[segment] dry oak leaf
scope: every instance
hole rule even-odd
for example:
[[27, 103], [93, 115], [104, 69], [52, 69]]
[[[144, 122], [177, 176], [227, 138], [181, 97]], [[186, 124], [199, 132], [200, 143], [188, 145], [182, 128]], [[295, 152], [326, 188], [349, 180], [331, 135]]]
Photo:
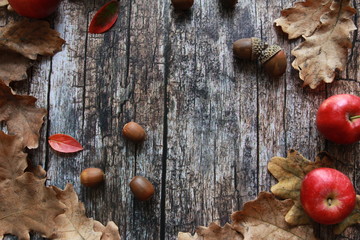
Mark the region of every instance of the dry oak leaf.
[[17, 81], [22, 80], [27, 78], [27, 70], [31, 65], [31, 61], [25, 57], [18, 53], [5, 48], [0, 48], [0, 80], [2, 80], [7, 86], [12, 81]]
[[29, 172], [23, 173], [27, 165], [26, 155], [23, 151], [23, 142], [21, 138], [17, 136], [10, 136], [0, 131], [0, 240], [6, 234], [12, 234], [26, 240], [30, 239], [29, 232], [34, 231], [41, 233], [48, 237], [53, 236], [54, 218], [59, 214], [63, 213], [65, 206], [58, 201], [54, 192], [51, 188], [45, 187], [45, 179], [40, 179]]
[[295, 3], [293, 8], [285, 9], [281, 11], [281, 17], [275, 20], [276, 26], [280, 26], [284, 32], [288, 33], [288, 38], [291, 39], [297, 38], [301, 36], [309, 36], [313, 34], [313, 33], [320, 24], [320, 20], [321, 16], [329, 11], [332, 0], [307, 0], [304, 2], [299, 2]]
[[50, 188], [45, 186], [45, 179], [40, 179], [29, 172], [27, 172], [13, 180], [4, 180], [0, 182], [0, 239], [6, 234], [11, 234], [16, 236], [21, 240], [29, 240], [30, 238], [29, 231], [35, 231], [49, 238], [53, 237], [55, 224], [54, 219], [56, 216], [64, 212], [65, 206], [58, 201], [53, 190]]
[[96, 221], [94, 221], [94, 230], [97, 232], [102, 232], [102, 235], [101, 240], [121, 240], [120, 234], [119, 233], [119, 229], [116, 224], [112, 221], [109, 221], [106, 226], [103, 226], [100, 222]]
[[[8, 135], [1, 131], [0, 132], [0, 183], [3, 181], [13, 180], [17, 177], [23, 174], [25, 169], [27, 168], [27, 154], [23, 152], [24, 147], [21, 137], [17, 136], [12, 136]], [[0, 204], [1, 206], [1, 201]]]
[[262, 239], [291, 240], [311, 240], [316, 239], [313, 232], [313, 228], [310, 226], [292, 226], [285, 222], [284, 216], [294, 204], [292, 200], [288, 199], [283, 201], [277, 200], [273, 194], [265, 192], [261, 192], [256, 200], [245, 203], [242, 211], [239, 211], [232, 214], [233, 228], [244, 236], [244, 240]]
[[311, 220], [306, 214], [303, 209], [300, 202], [300, 190], [302, 181], [307, 173], [314, 169], [322, 167], [327, 167], [334, 168], [334, 161], [326, 152], [322, 152], [317, 155], [315, 162], [309, 161], [296, 151], [292, 149], [289, 150], [286, 158], [280, 157], [273, 157], [268, 164], [268, 169], [270, 172], [279, 182], [275, 185], [271, 187], [271, 192], [276, 196], [282, 199], [291, 199], [294, 201], [294, 205], [286, 215], [285, 218], [286, 222], [293, 225], [310, 224]]
[[9, 134], [21, 136], [24, 142], [24, 146], [31, 148], [38, 148], [39, 131], [43, 123], [43, 119], [46, 114], [46, 110], [35, 106], [36, 98], [29, 96], [14, 95], [9, 87], [4, 84], [5, 83], [0, 82], [0, 121], [6, 121], [7, 127]]
[[[104, 239], [113, 240], [120, 239], [114, 233], [115, 226], [117, 231], [118, 229], [115, 224], [111, 224], [107, 227], [102, 228], [97, 225], [99, 231], [95, 230], [95, 221], [91, 218], [87, 218], [85, 214], [85, 209], [83, 203], [80, 202], [76, 193], [72, 185], [68, 184], [64, 191], [58, 188], [53, 186], [53, 188], [56, 193], [59, 200], [67, 206], [66, 210], [64, 214], [57, 216], [55, 220], [56, 224], [56, 237], [53, 239], [66, 240], [70, 239], [73, 240], [99, 240]], [[103, 231], [106, 231], [108, 238], [102, 238], [103, 234]], [[112, 239], [111, 236], [115, 236]]]
[[301, 36], [305, 39], [299, 46], [292, 50], [292, 54], [295, 58], [292, 65], [299, 73], [300, 78], [304, 81], [304, 86], [309, 85], [312, 90], [323, 82], [329, 83], [333, 81], [338, 71], [343, 71], [346, 64], [348, 53], [348, 49], [351, 48], [350, 33], [357, 29], [351, 18], [356, 13], [355, 9], [349, 6], [350, 0], [308, 0], [296, 3], [293, 8], [286, 9], [281, 12], [281, 17], [275, 20], [276, 25], [281, 27], [284, 32], [288, 33], [289, 39], [297, 38]]
[[9, 49], [10, 50], [21, 54], [25, 57], [34, 60], [37, 58], [37, 55], [47, 55], [52, 56], [57, 52], [61, 50], [62, 46], [65, 42], [60, 36], [58, 32], [50, 28], [49, 22], [36, 20], [37, 21], [22, 20], [22, 21], [10, 23], [4, 27], [0, 28], [0, 47]]
[[220, 240], [218, 239], [225, 240], [242, 240], [244, 239], [242, 235], [243, 234], [241, 234], [235, 230], [233, 228], [230, 224], [225, 224], [224, 227], [221, 227], [215, 223], [211, 223], [208, 227], [198, 227], [194, 236], [193, 236], [189, 233], [179, 232], [178, 236], [178, 240]]

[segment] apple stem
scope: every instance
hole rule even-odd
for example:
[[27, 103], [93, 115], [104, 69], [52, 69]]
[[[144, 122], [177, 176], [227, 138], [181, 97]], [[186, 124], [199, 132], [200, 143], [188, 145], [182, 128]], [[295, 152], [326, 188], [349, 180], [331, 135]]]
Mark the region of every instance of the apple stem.
[[329, 198], [327, 200], [329, 206], [333, 205], [332, 204], [332, 200], [333, 199]]
[[360, 115], [356, 115], [358, 116], [351, 116], [350, 119], [351, 121], [357, 119], [359, 119], [360, 117]]

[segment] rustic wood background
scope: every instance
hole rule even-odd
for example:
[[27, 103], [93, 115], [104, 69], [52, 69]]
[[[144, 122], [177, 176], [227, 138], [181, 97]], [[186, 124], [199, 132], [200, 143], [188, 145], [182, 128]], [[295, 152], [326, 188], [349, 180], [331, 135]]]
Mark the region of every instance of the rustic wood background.
[[[38, 107], [48, 108], [48, 113], [41, 135], [40, 148], [29, 152], [32, 161], [43, 165], [48, 172], [49, 184], [63, 188], [68, 182], [74, 184], [79, 197], [85, 204], [88, 216], [105, 223], [111, 219], [119, 226], [122, 239], [137, 240], [176, 239], [179, 231], [194, 231], [196, 226], [216, 221], [223, 224], [229, 221], [231, 212], [241, 209], [245, 202], [255, 199], [260, 191], [268, 191], [276, 181], [267, 170], [267, 164], [272, 156], [286, 156], [287, 149], [294, 148], [311, 160], [319, 151], [326, 150], [337, 159], [337, 167], [351, 177], [360, 195], [360, 144], [341, 146], [324, 140], [316, 131], [315, 116], [320, 103], [329, 96], [340, 93], [360, 94], [360, 33], [355, 31], [347, 68], [334, 83], [315, 89], [303, 88], [297, 72], [290, 67], [290, 51], [302, 40], [288, 41], [284, 34], [273, 26], [273, 21], [280, 16], [280, 10], [291, 6], [296, 1], [260, 0], [241, 0], [233, 10], [223, 8], [218, 0], [196, 0], [191, 12], [175, 12], [169, 0], [121, 0], [120, 16], [115, 26], [107, 33], [100, 35], [87, 34], [87, 27], [93, 15], [108, 0], [64, 0], [56, 14], [48, 20], [67, 42], [62, 51], [51, 58], [42, 58], [33, 66], [29, 80], [14, 84], [16, 90], [38, 97]], [[254, 36], [282, 46], [287, 53], [289, 66], [285, 75], [279, 79], [269, 79], [256, 64], [235, 59], [232, 53], [232, 44], [236, 39]], [[49, 148], [45, 138], [56, 133], [65, 133], [73, 136], [83, 144], [85, 151], [72, 155], [58, 154]], [[156, 194], [151, 201], [143, 203], [134, 200], [128, 185], [134, 175], [144, 175], [156, 185]], [[78, 178], [80, 171], [88, 167], [101, 167], [106, 173], [106, 183], [97, 189], [82, 188]], [[146, 128], [148, 140], [138, 147], [121, 136], [122, 126], [132, 119]], [[360, 225], [349, 228], [340, 236], [331, 236], [331, 228], [317, 227], [317, 236], [322, 239], [360, 239]], [[16, 17], [2, 10], [1, 26]], [[360, 19], [357, 14], [353, 20], [359, 28]], [[359, 0], [353, 0], [353, 5], [359, 10]]]

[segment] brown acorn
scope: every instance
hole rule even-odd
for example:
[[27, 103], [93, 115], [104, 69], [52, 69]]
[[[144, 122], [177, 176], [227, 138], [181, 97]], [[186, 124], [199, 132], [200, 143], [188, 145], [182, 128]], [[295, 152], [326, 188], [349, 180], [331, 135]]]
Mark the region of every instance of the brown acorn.
[[105, 174], [104, 173], [101, 169], [97, 168], [88, 168], [84, 170], [83, 170], [80, 175], [80, 180], [83, 185], [89, 187], [94, 187], [98, 185], [102, 182], [104, 181]]
[[141, 142], [145, 140], [146, 138], [146, 134], [144, 129], [138, 123], [134, 122], [128, 122], [128, 123], [124, 125], [122, 132], [123, 136], [128, 139], [135, 142]]
[[236, 3], [237, 5], [238, 0], [221, 0], [221, 2], [224, 7], [231, 8], [235, 7]]
[[285, 52], [282, 50], [280, 46], [277, 45], [273, 45], [269, 47], [264, 51], [263, 51], [259, 57], [259, 62], [263, 65], [264, 71], [268, 74], [273, 77], [279, 77], [285, 73], [287, 66], [287, 61]]
[[194, 0], [171, 0], [173, 7], [177, 10], [186, 10], [190, 9], [193, 5], [194, 4]]
[[241, 59], [250, 60], [256, 60], [261, 54], [268, 46], [269, 45], [265, 42], [262, 41], [258, 38], [253, 38], [246, 38], [240, 39], [234, 42], [233, 45], [233, 52], [235, 56]]
[[150, 199], [154, 194], [155, 193], [155, 189], [153, 185], [147, 178], [140, 176], [135, 176], [131, 181], [129, 185], [132, 192], [137, 199], [141, 201], [145, 201]]

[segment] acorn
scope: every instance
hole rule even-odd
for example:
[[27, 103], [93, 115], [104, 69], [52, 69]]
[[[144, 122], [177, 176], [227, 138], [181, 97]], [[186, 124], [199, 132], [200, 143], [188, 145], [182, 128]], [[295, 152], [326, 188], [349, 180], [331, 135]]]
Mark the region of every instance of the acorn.
[[177, 10], [186, 10], [190, 9], [193, 5], [194, 4], [194, 0], [171, 0], [173, 7]]
[[102, 182], [104, 181], [105, 175], [103, 171], [101, 169], [97, 168], [88, 168], [84, 170], [83, 170], [80, 175], [80, 182], [85, 186], [89, 187], [93, 187], [97, 186]]
[[280, 46], [276, 45], [272, 45], [267, 48], [260, 54], [259, 59], [260, 63], [263, 65], [264, 71], [268, 74], [273, 77], [279, 77], [285, 73], [287, 66], [287, 61], [285, 52], [282, 50]]
[[235, 7], [236, 3], [237, 5], [238, 0], [221, 0], [221, 2], [224, 7], [231, 8]]
[[244, 38], [238, 40], [234, 42], [233, 47], [233, 52], [236, 57], [247, 60], [254, 60], [258, 59], [261, 64], [263, 65], [264, 71], [268, 74], [273, 77], [278, 77], [285, 73], [287, 65], [286, 56], [285, 52], [281, 48], [281, 47], [277, 45], [273, 45], [269, 46], [268, 43], [264, 42], [257, 38]]
[[122, 130], [122, 133], [124, 137], [132, 141], [137, 142], [141, 142], [145, 140], [146, 138], [146, 134], [144, 129], [142, 126], [135, 122], [127, 122], [129, 123], [125, 124]]
[[140, 176], [135, 176], [131, 181], [129, 185], [131, 190], [135, 197], [136, 198], [141, 201], [145, 201], [150, 199], [154, 194], [155, 193], [155, 189], [153, 185], [147, 178]]
[[254, 38], [246, 38], [240, 39], [234, 42], [233, 45], [233, 52], [235, 56], [241, 59], [250, 60], [256, 60], [260, 55], [268, 46], [269, 45], [265, 42], [261, 41], [261, 39], [252, 37]]

